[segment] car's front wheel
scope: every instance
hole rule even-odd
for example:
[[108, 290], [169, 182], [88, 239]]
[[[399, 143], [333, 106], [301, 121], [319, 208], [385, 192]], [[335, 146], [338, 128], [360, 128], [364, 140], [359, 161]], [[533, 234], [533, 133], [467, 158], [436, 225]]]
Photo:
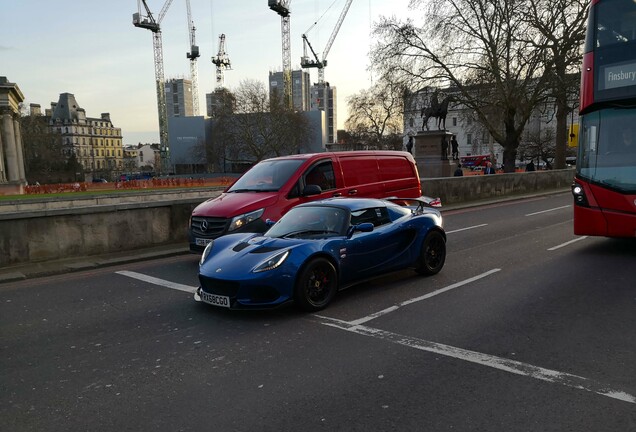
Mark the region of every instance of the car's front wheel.
[[442, 268], [444, 266], [446, 253], [446, 245], [444, 235], [438, 231], [430, 231], [424, 240], [416, 269], [419, 274], [426, 275], [433, 275], [439, 272]]
[[322, 309], [326, 307], [336, 294], [338, 287], [338, 276], [334, 266], [327, 258], [315, 258], [304, 267], [297, 279], [295, 289], [295, 300], [298, 306], [304, 310], [314, 312]]

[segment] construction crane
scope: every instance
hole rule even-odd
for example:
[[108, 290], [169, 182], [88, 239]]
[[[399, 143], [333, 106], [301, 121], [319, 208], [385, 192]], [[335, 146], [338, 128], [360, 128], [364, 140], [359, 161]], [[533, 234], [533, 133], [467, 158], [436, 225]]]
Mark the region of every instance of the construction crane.
[[225, 50], [225, 34], [221, 34], [219, 37], [218, 52], [217, 56], [212, 57], [211, 60], [214, 65], [216, 65], [216, 80], [218, 88], [224, 87], [224, 70], [231, 70], [231, 63], [227, 54]]
[[200, 57], [199, 48], [196, 44], [195, 37], [195, 31], [196, 29], [192, 20], [191, 15], [190, 1], [186, 0], [187, 14], [188, 28], [189, 32], [190, 52], [187, 53], [187, 57], [190, 61], [190, 69], [192, 85], [193, 103], [193, 112], [195, 116], [199, 116], [199, 103], [198, 80], [198, 70], [197, 59]]
[[[133, 26], [150, 30], [153, 34], [154, 61], [159, 123], [160, 145], [162, 164], [161, 170], [163, 170], [168, 167], [169, 155], [167, 115], [163, 62], [162, 39], [160, 24], [173, 0], [166, 0], [157, 18], [154, 18], [145, 0], [138, 0], [138, 12], [133, 14]], [[142, 3], [146, 14], [144, 15], [141, 8]]]
[[289, 108], [293, 109], [292, 90], [291, 52], [290, 35], [290, 6], [291, 0], [268, 0], [268, 4], [269, 8], [278, 13], [281, 17], [282, 54], [283, 66], [284, 100]]
[[[318, 84], [323, 86], [325, 82], [324, 77], [324, 69], [327, 65], [327, 56], [336, 37], [347, 13], [353, 0], [347, 0], [347, 1], [342, 11], [322, 54], [322, 60], [319, 59], [318, 56], [309, 42], [306, 35], [317, 23], [316, 21], [302, 36], [303, 42], [303, 55], [301, 58], [301, 68], [318, 68]], [[315, 60], [310, 59], [307, 52], [307, 48], [309, 48]]]

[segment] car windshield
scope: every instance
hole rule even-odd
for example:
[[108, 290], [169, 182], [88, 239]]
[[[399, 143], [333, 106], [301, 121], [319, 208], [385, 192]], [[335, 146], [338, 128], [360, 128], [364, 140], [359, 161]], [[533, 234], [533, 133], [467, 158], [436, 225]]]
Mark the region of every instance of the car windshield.
[[306, 207], [297, 207], [292, 209], [275, 224], [265, 235], [271, 237], [302, 238], [323, 238], [326, 236], [331, 236], [344, 235], [349, 225], [349, 213], [343, 209], [329, 206], [308, 206]]
[[266, 160], [259, 163], [253, 167], [235, 182], [228, 190], [228, 192], [277, 191], [283, 186], [304, 161], [301, 159], [284, 159], [282, 160]]

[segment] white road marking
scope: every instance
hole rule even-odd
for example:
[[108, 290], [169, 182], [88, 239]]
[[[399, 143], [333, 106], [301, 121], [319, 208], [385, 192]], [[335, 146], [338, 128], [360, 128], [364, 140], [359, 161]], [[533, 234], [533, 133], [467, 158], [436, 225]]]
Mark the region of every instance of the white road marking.
[[483, 227], [489, 225], [487, 224], [482, 224], [474, 226], [458, 229], [450, 231], [446, 231], [446, 234], [454, 233], [472, 229]]
[[531, 216], [540, 214], [550, 212], [567, 208], [569, 208], [573, 205], [565, 205], [567, 206], [563, 206], [546, 210], [536, 212], [524, 215], [527, 216]]
[[590, 392], [629, 403], [636, 404], [636, 396], [611, 388], [606, 385], [584, 377], [548, 369], [517, 361], [468, 350], [398, 334], [378, 329], [326, 317], [318, 317], [324, 320], [323, 324], [353, 333], [380, 339], [408, 347], [441, 355], [477, 364], [507, 372]]
[[583, 240], [587, 238], [587, 236], [581, 236], [583, 237], [579, 237], [572, 240], [556, 246], [546, 249], [549, 251], [553, 251], [558, 249], [569, 245], [576, 242]]
[[153, 284], [176, 290], [192, 293], [196, 291], [197, 287], [180, 284], [157, 278], [143, 274], [135, 272], [127, 271], [117, 271], [115, 273], [132, 278]]
[[[404, 306], [430, 298], [448, 291], [462, 286], [480, 279], [502, 270], [497, 268], [465, 280], [456, 283], [424, 295], [404, 301], [398, 304], [377, 312], [350, 322], [350, 324], [355, 325], [361, 324], [395, 311]], [[320, 317], [330, 319], [327, 317], [323, 317], [316, 315]]]

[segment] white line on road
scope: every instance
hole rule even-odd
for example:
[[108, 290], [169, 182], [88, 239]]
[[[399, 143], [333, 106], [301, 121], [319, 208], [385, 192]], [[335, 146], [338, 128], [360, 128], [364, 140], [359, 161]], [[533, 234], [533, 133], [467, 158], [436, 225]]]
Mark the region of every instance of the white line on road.
[[570, 205], [565, 205], [567, 206], [563, 206], [546, 210], [536, 212], [524, 215], [527, 216], [531, 216], [540, 214], [550, 212], [567, 208], [569, 208], [572, 206]]
[[583, 237], [579, 237], [572, 240], [556, 246], [546, 249], [549, 251], [553, 251], [558, 249], [569, 245], [576, 242], [583, 240], [587, 238], [587, 236], [581, 236]]
[[374, 328], [368, 327], [326, 317], [319, 317], [326, 321], [322, 324], [335, 328], [362, 335], [380, 339], [408, 347], [462, 360], [507, 372], [590, 392], [626, 402], [636, 404], [636, 397], [623, 391], [611, 389], [608, 386], [590, 379], [575, 375], [548, 369], [517, 361], [468, 350], [398, 334]]
[[463, 231], [478, 228], [483, 227], [489, 225], [487, 224], [482, 224], [474, 226], [458, 229], [450, 231], [446, 231], [446, 234], [449, 234]]
[[456, 283], [424, 295], [404, 301], [398, 304], [377, 312], [350, 322], [350, 324], [355, 325], [364, 323], [397, 310], [401, 307], [430, 298], [448, 291], [462, 286], [493, 274], [501, 270], [496, 268], [489, 271], [465, 280]]
[[132, 278], [153, 284], [176, 290], [192, 293], [196, 291], [197, 287], [194, 287], [176, 283], [161, 279], [139, 273], [130, 271], [117, 271], [115, 273]]

